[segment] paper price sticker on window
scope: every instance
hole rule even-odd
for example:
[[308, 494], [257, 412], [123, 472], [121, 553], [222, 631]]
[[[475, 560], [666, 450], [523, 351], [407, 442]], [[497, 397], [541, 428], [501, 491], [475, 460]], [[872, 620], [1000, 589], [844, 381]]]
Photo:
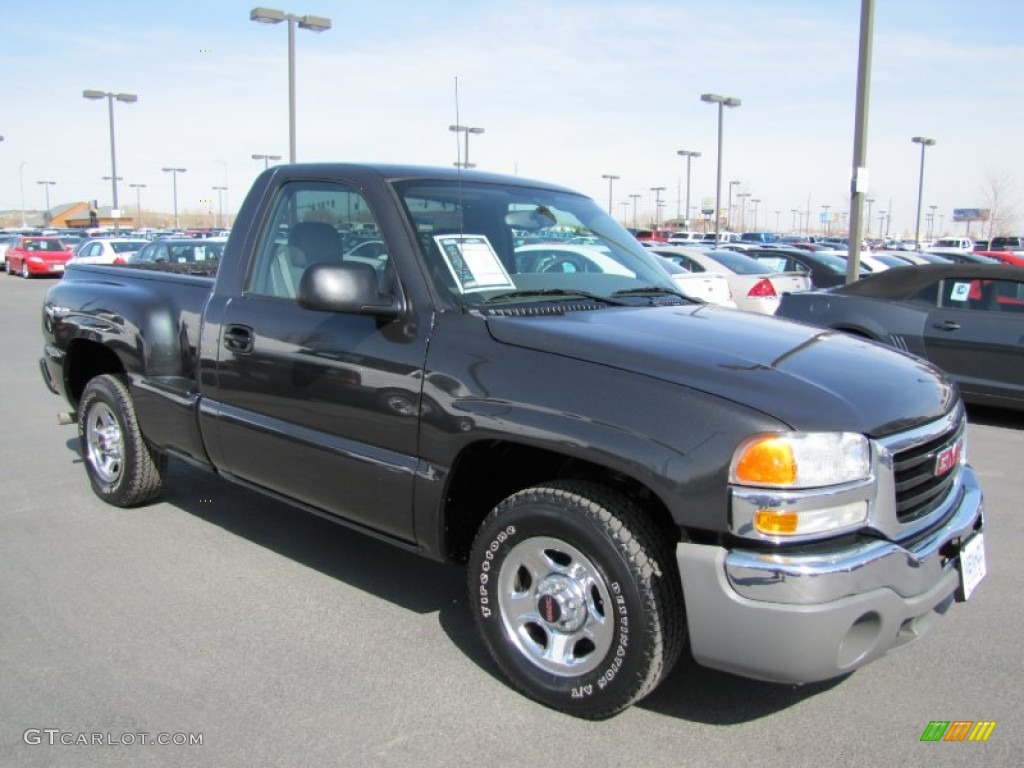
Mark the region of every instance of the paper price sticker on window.
[[968, 301], [971, 284], [968, 282], [956, 282], [952, 287], [951, 293], [950, 295], [951, 301], [960, 302], [964, 302]]
[[461, 293], [516, 287], [512, 281], [486, 236], [480, 235], [438, 235], [434, 238], [449, 270], [454, 278]]

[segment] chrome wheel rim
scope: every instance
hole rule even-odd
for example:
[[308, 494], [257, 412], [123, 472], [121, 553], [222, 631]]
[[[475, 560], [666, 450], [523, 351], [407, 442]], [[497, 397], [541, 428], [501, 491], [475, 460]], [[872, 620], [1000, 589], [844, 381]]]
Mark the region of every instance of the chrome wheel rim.
[[550, 537], [534, 537], [521, 542], [512, 548], [502, 564], [498, 579], [498, 596], [501, 618], [506, 636], [528, 661], [543, 670], [560, 677], [578, 676], [593, 671], [606, 657], [614, 638], [613, 600], [603, 577], [593, 562], [579, 550], [562, 540]]
[[105, 403], [97, 403], [89, 412], [86, 427], [86, 440], [87, 460], [97, 476], [102, 482], [110, 484], [116, 481], [121, 473], [123, 464], [124, 440], [121, 428], [112, 410]]

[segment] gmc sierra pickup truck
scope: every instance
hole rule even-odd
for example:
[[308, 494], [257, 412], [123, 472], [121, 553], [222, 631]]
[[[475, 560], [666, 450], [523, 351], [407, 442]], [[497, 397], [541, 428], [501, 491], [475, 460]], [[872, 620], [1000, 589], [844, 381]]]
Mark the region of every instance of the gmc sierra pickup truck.
[[982, 495], [965, 453], [965, 413], [955, 386], [924, 361], [842, 334], [708, 305], [683, 297], [642, 245], [589, 198], [551, 184], [464, 170], [342, 164], [282, 165], [264, 172], [247, 195], [220, 261], [129, 266], [72, 266], [44, 299], [42, 377], [71, 407], [62, 418], [77, 425], [85, 468], [97, 496], [118, 507], [142, 505], [159, 495], [169, 458], [180, 459], [431, 558], [467, 563], [471, 610], [492, 659], [517, 689], [553, 708], [591, 719], [610, 716], [651, 692], [687, 646], [700, 664], [763, 680], [796, 683], [839, 677], [919, 636], [956, 602], [967, 599], [985, 574]]

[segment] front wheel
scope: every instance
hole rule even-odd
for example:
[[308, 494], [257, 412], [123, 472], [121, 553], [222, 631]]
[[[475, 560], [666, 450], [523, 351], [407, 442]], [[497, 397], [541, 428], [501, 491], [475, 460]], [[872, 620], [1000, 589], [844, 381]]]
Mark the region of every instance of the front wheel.
[[31, 274], [28, 267], [26, 262], [22, 262], [21, 273], [22, 278], [27, 279], [31, 279]]
[[547, 705], [576, 716], [598, 719], [614, 715], [652, 691], [674, 665], [682, 649], [685, 626], [681, 588], [670, 547], [639, 508], [624, 497], [592, 482], [557, 482], [523, 490], [500, 503], [483, 522], [470, 556], [469, 586], [476, 624], [494, 660], [517, 689]]
[[119, 507], [137, 506], [155, 498], [161, 491], [167, 461], [166, 456], [155, 451], [142, 436], [129, 390], [123, 379], [113, 375], [101, 375], [90, 380], [83, 393], [78, 410], [78, 433], [87, 472], [94, 492], [106, 502]]

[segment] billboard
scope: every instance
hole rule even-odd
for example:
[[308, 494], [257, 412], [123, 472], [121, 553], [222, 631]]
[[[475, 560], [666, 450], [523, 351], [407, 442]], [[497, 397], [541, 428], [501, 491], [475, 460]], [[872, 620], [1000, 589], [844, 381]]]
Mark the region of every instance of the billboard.
[[991, 209], [960, 208], [962, 209], [953, 209], [953, 222], [982, 221], [988, 221]]

